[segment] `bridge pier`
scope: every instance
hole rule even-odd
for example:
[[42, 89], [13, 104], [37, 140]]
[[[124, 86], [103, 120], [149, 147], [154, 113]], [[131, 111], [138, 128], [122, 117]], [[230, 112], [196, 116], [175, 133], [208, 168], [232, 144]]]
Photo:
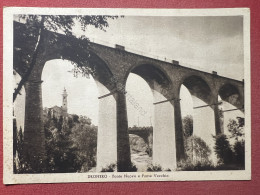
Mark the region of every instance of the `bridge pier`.
[[28, 80], [25, 85], [26, 96], [25, 103], [25, 110], [24, 133], [24, 156], [27, 162], [31, 168], [33, 172], [43, 172], [45, 167], [46, 154], [45, 149], [45, 137], [43, 123], [43, 118], [42, 95], [42, 90], [41, 85], [42, 81], [38, 80]]
[[[176, 159], [175, 140], [175, 136], [174, 113], [174, 106], [171, 104], [172, 103], [168, 101], [160, 104], [156, 104], [154, 107], [154, 119], [153, 142], [153, 164], [155, 165], [159, 165], [164, 169], [169, 169], [174, 170], [176, 167]], [[163, 95], [158, 92], [154, 90], [153, 93], [154, 97], [154, 101], [157, 102], [166, 100], [166, 99]]]
[[117, 126], [117, 166], [118, 172], [126, 172], [131, 171], [131, 159], [129, 139], [128, 128], [127, 110], [126, 103], [126, 99], [125, 95], [124, 90], [118, 90], [117, 94], [116, 95], [117, 99], [116, 106]]
[[151, 158], [153, 155], [153, 134], [154, 133], [150, 132], [148, 138], [147, 139], [148, 143], [147, 141], [148, 145], [148, 153], [150, 154], [148, 154]]
[[218, 98], [215, 98], [214, 104], [213, 107], [214, 111], [215, 123], [215, 135], [219, 135], [224, 133], [223, 128], [221, 128], [221, 123], [220, 112], [218, 102]]
[[[211, 155], [209, 158], [215, 162], [216, 162], [216, 156], [214, 152], [215, 141], [214, 140], [213, 135], [216, 135], [216, 123], [215, 121], [216, 117], [216, 113], [215, 109], [210, 106], [206, 106], [206, 107], [197, 108], [193, 109], [193, 135], [194, 135], [201, 138], [209, 147], [211, 151]], [[193, 107], [201, 106], [206, 105], [210, 105], [211, 103], [209, 102], [207, 103], [192, 95], [193, 103]]]
[[180, 161], [185, 159], [184, 141], [183, 132], [182, 119], [181, 110], [180, 101], [178, 97], [175, 101], [174, 99], [174, 110], [175, 128], [175, 134], [176, 150], [176, 154], [177, 162], [181, 162]]
[[[99, 172], [104, 168], [112, 164], [116, 164], [117, 160], [117, 135], [116, 128], [117, 130], [116, 123], [116, 101], [113, 95], [112, 95], [99, 99], [99, 109], [98, 126], [97, 147], [97, 162], [96, 171]], [[109, 93], [109, 90], [103, 85], [97, 81], [96, 81], [100, 95], [107, 94]]]

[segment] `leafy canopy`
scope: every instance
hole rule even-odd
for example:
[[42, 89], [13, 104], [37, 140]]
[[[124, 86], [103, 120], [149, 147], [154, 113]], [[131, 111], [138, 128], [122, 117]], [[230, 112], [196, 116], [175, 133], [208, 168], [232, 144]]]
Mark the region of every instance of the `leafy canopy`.
[[85, 32], [88, 26], [91, 25], [98, 29], [106, 31], [105, 30], [105, 28], [109, 26], [108, 21], [109, 18], [112, 19], [118, 18], [118, 16], [114, 16], [94, 15], [19, 15], [14, 18], [20, 22], [25, 23], [28, 27], [39, 28], [43, 28], [43, 29], [52, 31], [66, 34], [67, 35], [73, 35], [72, 31], [77, 22], [81, 25], [81, 30]]
[[[65, 45], [63, 53], [67, 56], [74, 66], [73, 72], [76, 77], [80, 73], [84, 76], [88, 77], [90, 73], [93, 73], [93, 68], [89, 68], [88, 63], [88, 59], [90, 56], [86, 48], [88, 47], [89, 39], [84, 35], [79, 36], [73, 33], [73, 29], [78, 23], [80, 26], [82, 31], [85, 32], [88, 26], [94, 26], [94, 27], [105, 31], [105, 28], [108, 27], [108, 19], [114, 19], [119, 16], [90, 15], [14, 15], [14, 21], [24, 24], [22, 25], [14, 25], [16, 33], [14, 37], [14, 58], [15, 70], [19, 73], [22, 78], [13, 94], [13, 100], [14, 102], [21, 89], [30, 76], [39, 54], [46, 52], [44, 46], [44, 42], [48, 42], [49, 45], [55, 46], [58, 42], [62, 42]], [[76, 41], [74, 38], [67, 42], [63, 40], [58, 40], [58, 36], [60, 38], [57, 33], [63, 34], [67, 36], [80, 39], [82, 41]], [[50, 31], [54, 32], [53, 36], [44, 40], [45, 31]], [[60, 57], [64, 59], [65, 55]], [[73, 55], [69, 54], [73, 53]]]

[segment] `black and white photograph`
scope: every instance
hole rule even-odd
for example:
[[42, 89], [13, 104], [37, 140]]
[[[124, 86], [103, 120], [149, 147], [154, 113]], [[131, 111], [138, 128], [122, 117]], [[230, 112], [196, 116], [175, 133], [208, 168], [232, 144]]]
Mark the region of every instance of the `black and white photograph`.
[[4, 99], [4, 184], [36, 183], [139, 181], [216, 180], [250, 180], [251, 172], [250, 49], [250, 13], [248, 9], [178, 9], [127, 9], [27, 8], [9, 7], [4, 9]]

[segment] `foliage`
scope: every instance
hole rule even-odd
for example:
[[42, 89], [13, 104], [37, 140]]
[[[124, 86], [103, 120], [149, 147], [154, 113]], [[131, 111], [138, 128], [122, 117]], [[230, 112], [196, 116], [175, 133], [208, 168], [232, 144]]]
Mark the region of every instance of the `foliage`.
[[191, 115], [188, 115], [184, 117], [182, 121], [183, 125], [183, 129], [184, 137], [186, 137], [186, 138], [191, 136], [193, 133], [193, 119]]
[[186, 115], [188, 116], [184, 117], [182, 121], [183, 125], [184, 141], [184, 145], [186, 156], [186, 163], [190, 164], [188, 165], [194, 167], [197, 165], [206, 164], [210, 164], [209, 156], [211, 155], [211, 151], [209, 147], [204, 140], [199, 137], [193, 135], [193, 119], [191, 115]]
[[113, 163], [109, 165], [104, 168], [102, 168], [101, 172], [114, 172], [122, 170], [124, 170], [124, 172], [136, 172], [137, 170], [136, 164], [135, 166], [132, 162], [129, 166], [124, 166], [123, 169], [118, 168], [118, 166], [119, 168], [118, 163]]
[[102, 168], [101, 172], [116, 172], [117, 170], [117, 166], [114, 162], [113, 164], [111, 164], [104, 168]]
[[221, 135], [214, 136], [215, 141], [215, 145], [214, 148], [216, 154], [218, 158], [218, 164], [223, 164], [227, 165], [232, 163], [233, 161], [233, 152], [230, 144], [226, 135], [224, 134], [219, 134]]
[[[228, 165], [233, 164], [233, 166], [235, 166], [240, 169], [241, 168], [243, 169], [245, 165], [245, 151], [244, 130], [244, 118], [240, 117], [237, 117], [237, 120], [229, 120], [229, 124], [227, 126], [229, 131], [231, 135], [228, 137], [225, 135], [219, 135], [215, 137], [216, 142], [215, 147], [215, 153], [216, 153], [219, 160], [219, 165], [223, 164], [224, 165]], [[232, 139], [236, 140], [231, 145], [230, 143], [231, 139]]]
[[19, 131], [17, 131], [17, 126], [15, 118], [13, 121], [14, 123], [13, 127], [14, 131], [13, 138], [13, 147], [14, 145], [13, 152], [13, 167], [14, 173], [30, 173], [34, 171], [32, 169], [26, 161], [25, 157], [24, 156], [24, 135], [22, 129], [22, 127], [19, 128]]
[[182, 161], [178, 162], [177, 170], [180, 171], [200, 171], [213, 170], [217, 168], [215, 167], [214, 167], [210, 161], [200, 162], [201, 161], [196, 162], [192, 161], [189, 159], [185, 161]]
[[154, 166], [153, 164], [149, 166], [148, 165], [147, 172], [158, 172], [162, 171], [162, 167], [161, 166], [156, 164]]
[[[192, 135], [192, 120], [191, 116], [187, 116], [183, 122], [185, 150], [187, 157], [186, 161], [178, 162], [178, 169], [181, 170], [191, 171], [214, 170], [237, 170], [244, 169], [245, 161], [245, 152], [244, 129], [244, 118], [240, 117], [237, 117], [237, 121], [231, 119], [228, 125], [228, 129], [231, 134], [229, 137], [223, 134], [214, 137], [215, 141], [214, 153], [215, 152], [218, 158], [218, 165], [214, 166], [208, 157], [210, 156], [211, 152], [209, 148], [204, 141], [200, 138]], [[229, 138], [235, 140], [234, 144], [230, 144]]]
[[135, 164], [131, 162], [131, 165], [127, 171], [130, 172], [137, 172], [137, 168]]
[[244, 169], [233, 164], [224, 165], [224, 164], [219, 165], [215, 166], [213, 164], [209, 163], [195, 163], [188, 161], [182, 161], [178, 163], [178, 166], [177, 171], [201, 171], [218, 170], [239, 170]]
[[[71, 130], [63, 125], [60, 120], [56, 123], [55, 117], [53, 117], [49, 127], [45, 125], [44, 129], [45, 129], [46, 142], [47, 164], [48, 164], [47, 168], [48, 168], [47, 172], [76, 172], [81, 166], [75, 153], [76, 149], [77, 148], [73, 147], [73, 142], [68, 138], [70, 138]], [[63, 127], [60, 130], [59, 127]]]
[[18, 133], [16, 119], [13, 119], [13, 169], [15, 174], [17, 171], [16, 155], [17, 149], [18, 140], [17, 139], [17, 131]]
[[[89, 170], [96, 165], [96, 158], [97, 136], [97, 127], [78, 121], [78, 116], [73, 115], [68, 117], [59, 117], [58, 121], [55, 116], [47, 119], [45, 123], [46, 148], [47, 154], [47, 162], [48, 168], [47, 172], [85, 172]], [[71, 126], [71, 128], [68, 127]]]
[[[214, 149], [216, 154], [218, 158], [218, 166], [227, 167], [231, 169], [244, 169], [245, 163], [245, 151], [244, 130], [244, 118], [240, 117], [237, 117], [237, 121], [232, 119], [233, 120], [229, 120], [229, 124], [227, 125], [229, 133], [232, 135], [228, 136], [224, 135], [226, 134], [221, 134], [214, 137], [215, 141], [215, 145]], [[232, 143], [234, 144], [230, 144], [231, 139], [233, 139], [236, 141]]]
[[185, 150], [187, 157], [187, 161], [189, 161], [196, 164], [209, 164], [210, 162], [209, 156], [211, 155], [211, 151], [209, 147], [204, 140], [203, 140], [199, 137], [195, 136], [191, 136], [185, 139]]
[[230, 138], [234, 138], [237, 142], [238, 141], [244, 138], [244, 118], [238, 117], [237, 116], [237, 121], [232, 119], [233, 120], [229, 120], [229, 124], [227, 125], [228, 129], [228, 130], [231, 134]]
[[96, 166], [96, 162], [97, 144], [97, 128], [96, 126], [82, 123], [76, 123], [74, 127], [72, 129], [71, 139], [73, 142], [73, 147], [77, 148], [76, 153], [76, 154], [79, 158], [82, 164], [81, 172], [85, 172], [90, 170], [91, 168]]
[[15, 159], [17, 150], [17, 146], [18, 142], [17, 137], [18, 130], [17, 129], [17, 124], [16, 119], [13, 119], [13, 159], [14, 163], [13, 161], [14, 166], [13, 169], [14, 167], [14, 172], [16, 172]]
[[[51, 115], [51, 112], [48, 111], [44, 118], [44, 126], [46, 141], [45, 139], [46, 153], [47, 158], [46, 161], [46, 167], [43, 171], [39, 171], [32, 169], [26, 161], [26, 156], [24, 156], [24, 135], [21, 127], [16, 136], [14, 138], [14, 142], [16, 150], [14, 153], [14, 173], [26, 173], [43, 172], [56, 173], [79, 172], [88, 172], [91, 168], [96, 166], [97, 133], [97, 127], [93, 125], [89, 124], [89, 120], [75, 120], [75, 122], [72, 120], [73, 116], [69, 115], [67, 117]], [[16, 123], [14, 123], [14, 131], [17, 132]], [[74, 117], [75, 118], [79, 119], [79, 116]], [[71, 128], [68, 126], [71, 125]]]
[[245, 144], [244, 140], [240, 141], [237, 141], [234, 145], [234, 153], [235, 163], [241, 166], [242, 167], [246, 166], [245, 165]]
[[[23, 72], [21, 81], [18, 84], [17, 88], [15, 88], [13, 95], [13, 100], [14, 102], [22, 87], [28, 79], [32, 71], [36, 61], [38, 55], [44, 52], [44, 33], [46, 30], [61, 33], [67, 36], [76, 37], [73, 33], [73, 27], [78, 23], [79, 23], [83, 32], [86, 30], [89, 25], [93, 26], [98, 29], [103, 30], [108, 26], [108, 19], [114, 19], [118, 16], [111, 16], [89, 15], [16, 15], [15, 17], [17, 21], [24, 24], [25, 31], [14, 38], [15, 43], [24, 42], [24, 40], [26, 44], [20, 44], [24, 46], [24, 49], [18, 48], [14, 48], [14, 52], [20, 52], [21, 59], [19, 59], [19, 63], [23, 66], [18, 68], [23, 71], [17, 71], [19, 72]], [[86, 64], [86, 60], [77, 60], [78, 64], [74, 64], [74, 74], [82, 73], [84, 75], [88, 75], [91, 71], [88, 67], [83, 64]], [[74, 42], [68, 43], [72, 48], [76, 43], [81, 49], [75, 52], [79, 52], [85, 48], [89, 41], [84, 35], [78, 38], [81, 39], [83, 43], [83, 45]], [[54, 45], [57, 41], [57, 36], [52, 38], [48, 37], [48, 42]], [[89, 57], [86, 54], [84, 58]], [[76, 54], [79, 58], [81, 56]]]
[[237, 117], [237, 120], [230, 120], [228, 126], [228, 130], [231, 134], [230, 138], [233, 139], [231, 138], [235, 139], [235, 143], [233, 145], [233, 160], [234, 164], [243, 168], [245, 167], [245, 152], [244, 127], [245, 121], [244, 123], [244, 118], [240, 117]]

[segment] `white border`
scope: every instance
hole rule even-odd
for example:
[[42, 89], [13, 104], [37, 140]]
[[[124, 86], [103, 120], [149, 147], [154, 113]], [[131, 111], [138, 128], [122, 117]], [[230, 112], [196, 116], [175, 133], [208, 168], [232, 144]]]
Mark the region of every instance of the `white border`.
[[[3, 108], [3, 147], [4, 151], [3, 158], [4, 169], [3, 174], [3, 178], [4, 184], [39, 183], [83, 182], [94, 182], [137, 181], [178, 181], [213, 180], [251, 180], [251, 88], [250, 65], [250, 10], [247, 8], [210, 9], [143, 9], [89, 8], [39, 8], [17, 7], [5, 7], [3, 11], [3, 25], [4, 29], [3, 38]], [[84, 14], [88, 15], [92, 14], [101, 15], [116, 15], [139, 16], [225, 16], [236, 16], [240, 15], [244, 18], [243, 22], [244, 34], [244, 67], [245, 93], [245, 127], [246, 161], [245, 170], [231, 171], [182, 171], [170, 172], [118, 173], [67, 173], [63, 174], [59, 173], [51, 174], [13, 174], [12, 150], [13, 146], [12, 127], [13, 122], [12, 115], [12, 87], [9, 86], [12, 85], [13, 66], [13, 15], [16, 14], [37, 14], [54, 15], [58, 14], [67, 15], [73, 15]], [[101, 175], [108, 177], [106, 178], [88, 178], [91, 176], [96, 177], [94, 176]], [[125, 174], [135, 176], [135, 178], [128, 179], [124, 177]], [[160, 175], [165, 174], [169, 177], [155, 177], [154, 174]], [[120, 175], [124, 178], [112, 178], [112, 175]], [[152, 179], [148, 177], [143, 177], [143, 175], [153, 175]]]

